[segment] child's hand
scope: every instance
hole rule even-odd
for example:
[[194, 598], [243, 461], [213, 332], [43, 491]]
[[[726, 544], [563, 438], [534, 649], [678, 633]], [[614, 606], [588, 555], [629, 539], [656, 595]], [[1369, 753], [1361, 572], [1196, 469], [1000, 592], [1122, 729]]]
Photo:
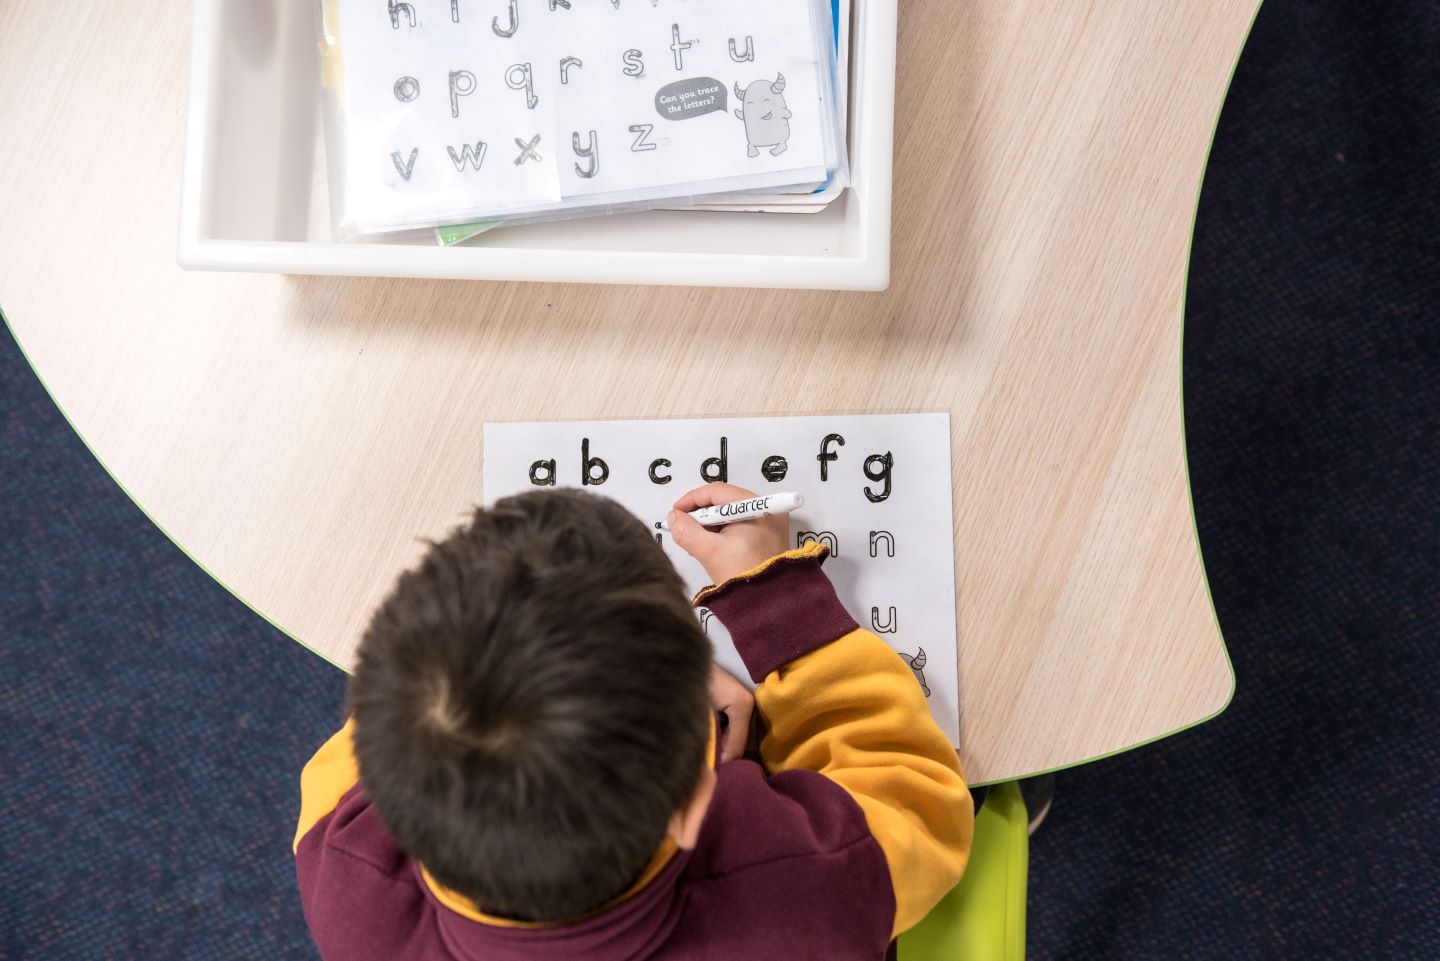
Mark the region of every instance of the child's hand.
[[667, 519], [674, 542], [698, 561], [716, 584], [754, 568], [787, 549], [789, 540], [789, 514], [762, 516], [712, 529], [704, 528], [687, 515], [699, 508], [756, 497], [753, 492], [726, 483], [712, 483], [686, 493], [675, 504]]
[[715, 711], [724, 715], [726, 722], [719, 730], [719, 737], [722, 763], [742, 757], [747, 749], [750, 724], [754, 708], [754, 697], [743, 684], [717, 664], [713, 664], [710, 690], [712, 705]]

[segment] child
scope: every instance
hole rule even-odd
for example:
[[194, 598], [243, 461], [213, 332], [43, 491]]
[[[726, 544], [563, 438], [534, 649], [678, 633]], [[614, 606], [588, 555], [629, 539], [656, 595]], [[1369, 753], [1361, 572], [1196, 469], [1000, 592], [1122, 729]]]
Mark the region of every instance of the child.
[[724, 729], [712, 707], [710, 646], [684, 597], [682, 582], [643, 524], [610, 500], [568, 489], [529, 493], [500, 501], [431, 549], [419, 568], [402, 575], [362, 639], [348, 698], [352, 718], [305, 766], [295, 848], [299, 886], [306, 918], [325, 961], [369, 959], [881, 959], [895, 936], [920, 920], [959, 879], [968, 856], [974, 813], [955, 752], [932, 720], [915, 677], [898, 655], [849, 617], [820, 567], [828, 551], [816, 544], [788, 551], [788, 517], [767, 517], [707, 531], [685, 512], [754, 495], [736, 486], [712, 484], [682, 496], [668, 518], [676, 544], [696, 558], [715, 582], [695, 599], [724, 623], [757, 686], [753, 699], [765, 727], [760, 764], [742, 758], [749, 697], [733, 679], [713, 696], [734, 720]]

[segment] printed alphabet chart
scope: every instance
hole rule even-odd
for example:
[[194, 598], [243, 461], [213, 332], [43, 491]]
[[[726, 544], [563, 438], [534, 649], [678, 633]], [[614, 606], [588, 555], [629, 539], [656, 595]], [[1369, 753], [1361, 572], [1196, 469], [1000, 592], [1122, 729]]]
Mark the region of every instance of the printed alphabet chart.
[[322, 0], [331, 87], [327, 101], [334, 203], [340, 228], [361, 233], [479, 220], [535, 219], [599, 207], [652, 206], [663, 201], [748, 190], [813, 187], [843, 165], [834, 69], [833, 22], [828, 0]]
[[[944, 413], [634, 421], [489, 423], [485, 424], [484, 489], [487, 503], [525, 491], [573, 486], [611, 497], [636, 514], [663, 547], [693, 594], [710, 582], [700, 565], [676, 546], [659, 526], [680, 494], [709, 481], [726, 481], [762, 494], [792, 490], [804, 495], [804, 507], [790, 515], [791, 547], [818, 540], [833, 552], [825, 567], [843, 603], [858, 622], [886, 641], [913, 671], [941, 728], [958, 744], [956, 631], [949, 416]], [[703, 608], [697, 612], [721, 664], [744, 681], [749, 678], [722, 624]]]

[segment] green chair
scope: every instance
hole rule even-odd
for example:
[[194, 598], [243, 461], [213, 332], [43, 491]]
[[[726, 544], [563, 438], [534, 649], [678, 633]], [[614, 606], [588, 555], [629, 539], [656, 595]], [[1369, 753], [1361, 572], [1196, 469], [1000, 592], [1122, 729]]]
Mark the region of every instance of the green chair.
[[960, 884], [938, 904], [926, 918], [898, 939], [898, 961], [1019, 961], [1025, 956], [1025, 928], [1028, 873], [1028, 814], [1018, 781], [994, 785], [976, 817], [971, 856]]

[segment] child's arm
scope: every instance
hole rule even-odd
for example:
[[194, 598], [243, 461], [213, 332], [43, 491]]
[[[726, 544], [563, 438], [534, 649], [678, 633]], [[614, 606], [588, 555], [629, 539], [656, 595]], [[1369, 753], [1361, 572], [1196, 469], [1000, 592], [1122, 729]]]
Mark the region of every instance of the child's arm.
[[[868, 828], [885, 854], [896, 901], [895, 935], [913, 926], [959, 881], [969, 855], [974, 810], [955, 751], [935, 724], [912, 672], [891, 649], [870, 632], [860, 629], [840, 603], [819, 565], [828, 551], [816, 544], [785, 552], [789, 524], [784, 517], [731, 525], [714, 534], [687, 522], [683, 514], [669, 519], [676, 542], [699, 559], [719, 585], [702, 592], [695, 602], [709, 607], [726, 626], [755, 681], [757, 705], [769, 728], [760, 749], [771, 772], [799, 769], [819, 772], [841, 786], [862, 809]], [[718, 491], [703, 488], [680, 501], [681, 512], [709, 497], [717, 501], [739, 499], [747, 493], [734, 488]]]

